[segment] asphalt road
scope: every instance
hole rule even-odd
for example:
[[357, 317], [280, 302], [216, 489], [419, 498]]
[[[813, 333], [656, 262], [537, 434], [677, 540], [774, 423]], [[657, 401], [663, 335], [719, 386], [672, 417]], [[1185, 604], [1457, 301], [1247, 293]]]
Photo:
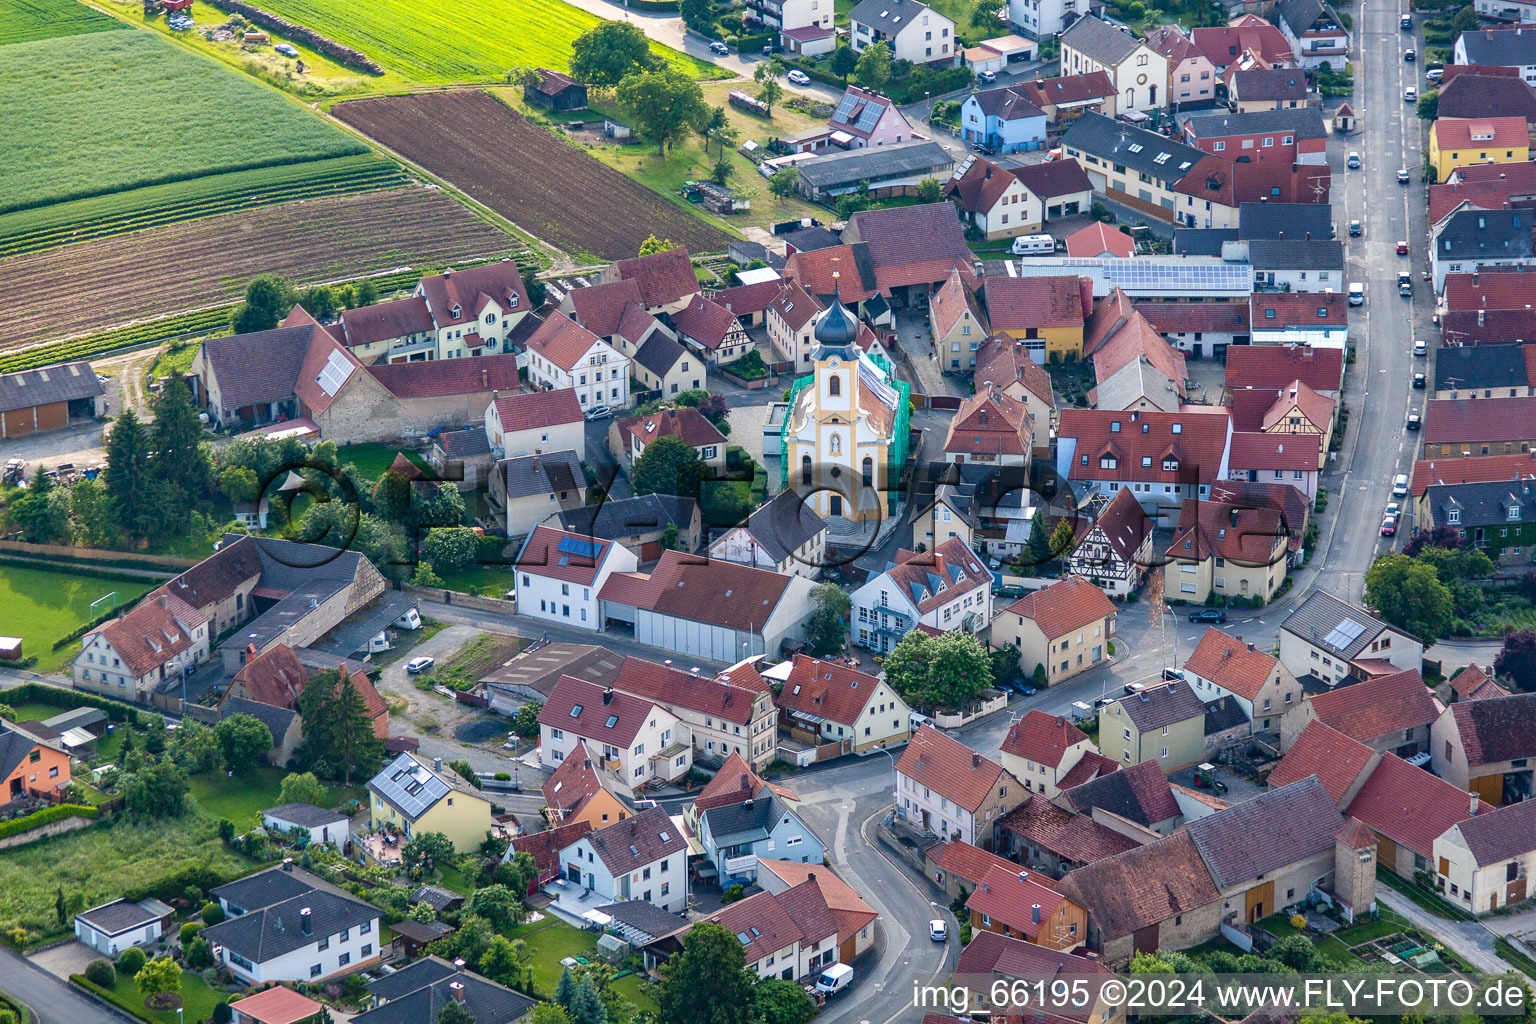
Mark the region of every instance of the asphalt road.
[[29, 1006], [37, 1014], [40, 1024], [134, 1024], [135, 1019], [113, 1008], [109, 1008], [78, 992], [8, 948], [0, 948], [0, 988]]

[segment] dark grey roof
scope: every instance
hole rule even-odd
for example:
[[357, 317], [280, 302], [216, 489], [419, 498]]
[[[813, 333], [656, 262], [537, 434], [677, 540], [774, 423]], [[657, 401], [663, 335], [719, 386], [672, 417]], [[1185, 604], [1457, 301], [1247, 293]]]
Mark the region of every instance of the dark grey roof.
[[372, 638], [386, 631], [394, 622], [419, 605], [417, 597], [386, 589], [372, 604], [350, 615], [326, 634], [324, 638], [315, 642], [314, 646], [325, 652], [345, 657], [364, 649]]
[[172, 910], [156, 900], [147, 900], [142, 903], [130, 902], [124, 898], [78, 913], [75, 918], [87, 923], [97, 930], [109, 936], [115, 936], [160, 919]]
[[0, 412], [22, 409], [40, 405], [96, 397], [105, 393], [90, 364], [86, 362], [73, 362], [13, 373], [0, 376]]
[[[904, 142], [889, 146], [869, 147], [828, 155], [796, 165], [801, 177], [819, 190], [858, 182], [864, 179], [878, 180], [889, 177], [948, 167], [954, 163], [953, 158], [937, 143], [925, 140]], [[864, 0], [871, 4], [877, 0]]]
[[244, 911], [276, 904], [316, 889], [318, 879], [299, 869], [287, 871], [278, 866], [245, 877], [210, 890], [210, 895]]
[[[1095, 112], [1086, 112], [1074, 121], [1062, 137], [1062, 144], [1125, 166], [1134, 171], [1146, 173], [1159, 180], [1175, 182], [1183, 178], [1206, 154], [1188, 145], [1166, 138], [1159, 134], [1116, 121]], [[1082, 17], [1078, 24], [1096, 19]]]
[[386, 1002], [353, 1018], [355, 1024], [426, 1024], [437, 1019], [443, 1007], [455, 997], [453, 985], [459, 985], [464, 1007], [478, 1024], [511, 1024], [529, 1013], [537, 1001], [469, 971], [459, 971], [435, 958], [426, 958], [368, 986], [369, 991]]
[[[1387, 629], [1387, 625], [1363, 608], [1349, 604], [1321, 591], [1313, 591], [1289, 616], [1282, 625], [1283, 629], [1346, 660], [1352, 659]], [[1342, 626], [1342, 630], [1329, 643], [1329, 637]]]
[[1536, 834], [1536, 801], [1527, 799], [1518, 803], [1502, 806], [1489, 813], [1482, 813], [1457, 825], [1477, 863], [1481, 866], [1493, 865], [1528, 853], [1532, 848]]
[[1506, 259], [1536, 255], [1532, 232], [1533, 211], [1526, 209], [1498, 210], [1464, 209], [1452, 214], [1441, 223], [1434, 235], [1434, 254], [1439, 259], [1469, 258]]
[[[379, 917], [380, 912], [370, 905], [352, 897], [327, 890], [315, 889], [282, 902], [251, 911], [207, 928], [203, 934], [212, 943], [218, 944], [255, 963], [264, 963], [306, 947], [343, 930], [366, 925]], [[309, 909], [309, 930], [305, 932], [302, 912]]]
[[510, 348], [514, 347], [518, 349], [526, 348], [527, 341], [544, 322], [544, 318], [535, 313], [530, 312], [519, 319], [507, 336], [506, 345]]
[[1277, 9], [1277, 14], [1284, 27], [1290, 30], [1290, 35], [1299, 39], [1304, 32], [1311, 28], [1325, 15], [1327, 8], [1323, 0], [1282, 0]]
[[307, 828], [313, 828], [330, 824], [338, 820], [346, 820], [347, 816], [337, 811], [324, 809], [311, 804], [299, 802], [287, 804], [265, 810], [262, 815], [272, 817], [284, 822]]
[[1475, 391], [1479, 389], [1492, 389], [1502, 398], [1505, 393], [1503, 389], [1527, 387], [1528, 381], [1527, 370], [1522, 344], [1495, 344], [1468, 346], [1440, 347], [1435, 351], [1434, 390]]
[[497, 464], [496, 471], [502, 474], [506, 484], [506, 492], [509, 500], [535, 495], [572, 490], [585, 485], [580, 459], [574, 450], [565, 450], [502, 460]]
[[463, 902], [463, 897], [456, 893], [435, 885], [421, 885], [410, 894], [409, 903], [425, 903], [436, 911], [441, 912]]
[[1333, 231], [1332, 208], [1326, 204], [1282, 203], [1242, 203], [1239, 209], [1238, 238], [1246, 240], [1273, 239], [1330, 239]]
[[1222, 255], [1222, 247], [1225, 243], [1238, 240], [1239, 232], [1237, 228], [1175, 228], [1174, 251], [1177, 255], [1213, 256], [1218, 257]]
[[838, 235], [821, 226], [810, 226], [797, 229], [780, 236], [787, 246], [793, 246], [796, 251], [809, 252], [838, 246], [843, 243]]
[[[1426, 489], [1425, 498], [1436, 526], [1453, 525], [1463, 528], [1520, 525], [1536, 522], [1536, 496], [1528, 481], [1497, 480], [1454, 484], [1433, 484]], [[1458, 512], [1457, 522], [1450, 525], [1448, 513], [1453, 509]], [[1518, 519], [1508, 518], [1511, 506], [1519, 509]]]
[[1185, 125], [1198, 138], [1204, 138], [1272, 132], [1294, 134], [1298, 140], [1326, 138], [1327, 134], [1319, 107], [1308, 106], [1247, 112], [1206, 114], [1189, 118]]
[[1198, 717], [1204, 717], [1204, 704], [1185, 680], [1176, 680], [1168, 683], [1149, 686], [1138, 693], [1123, 698], [1118, 702], [1139, 732], [1144, 733]]
[[206, 341], [200, 354], [204, 364], [211, 369], [217, 382], [221, 401], [227, 409], [291, 399], [315, 326], [311, 323]]
[[654, 330], [635, 354], [634, 359], [657, 377], [664, 377], [672, 368], [685, 351], [680, 342], [665, 330]]
[[680, 915], [665, 910], [645, 900], [629, 900], [596, 908], [600, 912], [608, 915], [618, 922], [655, 939], [672, 933], [689, 924], [688, 920]]
[[458, 430], [446, 431], [436, 437], [435, 442], [448, 459], [464, 459], [489, 454], [492, 450], [487, 436], [482, 426], [470, 426]]
[[249, 715], [266, 726], [271, 734], [275, 745], [281, 742], [283, 736], [297, 715], [296, 711], [247, 699], [239, 696], [229, 696], [222, 706], [221, 721], [237, 714]]
[[1312, 776], [1188, 823], [1185, 827], [1217, 885], [1222, 889], [1257, 879], [1270, 872], [1333, 848], [1334, 840], [1345, 820], [1317, 776]]
[[1215, 735], [1249, 723], [1249, 718], [1236, 699], [1231, 696], [1224, 696], [1216, 701], [1206, 704], [1205, 711], [1204, 731], [1206, 736]]
[[901, 27], [914, 23], [920, 15], [932, 9], [916, 0], [863, 0], [849, 12], [849, 20], [870, 25], [894, 36]]
[[716, 847], [726, 847], [766, 839], [775, 824], [788, 810], [770, 793], [767, 797], [709, 808], [702, 814]]
[[1237, 71], [1233, 74], [1231, 88], [1233, 96], [1241, 101], [1284, 100], [1301, 100], [1307, 98], [1309, 89], [1305, 73], [1298, 69], [1272, 68], [1255, 68]]
[[1536, 63], [1536, 31], [1528, 27], [1507, 29], [1480, 29], [1463, 32], [1458, 41], [1464, 50], [1468, 63], [1478, 65], [1512, 67], [1522, 67]]
[[564, 511], [558, 514], [562, 529], [599, 539], [619, 541], [625, 538], [663, 530], [670, 524], [685, 531], [692, 523], [698, 505], [693, 499], [659, 494], [649, 494], [626, 499], [608, 499], [597, 505]]
[[1180, 812], [1167, 778], [1154, 761], [1147, 761], [1110, 773], [1064, 791], [1068, 801], [1078, 813], [1090, 816], [1094, 808], [1100, 808], [1147, 827], [1178, 816]]
[[8, 721], [0, 720], [0, 778], [6, 778], [30, 753], [39, 744], [58, 749], [57, 745]]
[[1062, 46], [1070, 46], [1101, 64], [1114, 66], [1122, 62], [1136, 47], [1139, 41], [1135, 36], [1096, 17], [1089, 16], [1081, 18], [1059, 37]]
[[1327, 271], [1342, 270], [1344, 265], [1343, 243], [1335, 240], [1314, 237], [1313, 239], [1254, 239], [1248, 242], [1249, 261], [1256, 270], [1320, 270]]
[[84, 728], [107, 721], [105, 712], [97, 708], [83, 707], [70, 710], [45, 720], [42, 724], [61, 732], [74, 728]]
[[826, 529], [826, 524], [793, 488], [786, 489], [752, 513], [745, 525], [748, 532], [777, 564]]
[[614, 876], [638, 869], [659, 859], [685, 850], [687, 843], [661, 806], [653, 806], [588, 835], [585, 839]]

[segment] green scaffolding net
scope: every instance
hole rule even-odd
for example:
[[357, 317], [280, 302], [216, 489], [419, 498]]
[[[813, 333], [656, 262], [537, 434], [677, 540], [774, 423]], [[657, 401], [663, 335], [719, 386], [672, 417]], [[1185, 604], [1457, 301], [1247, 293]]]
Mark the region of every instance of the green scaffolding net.
[[[901, 495], [895, 484], [900, 480], [909, 449], [911, 394], [910, 384], [897, 378], [894, 367], [886, 358], [877, 354], [863, 356], [883, 372], [886, 382], [896, 393], [897, 397], [891, 442], [888, 448], [887, 489], [888, 514], [894, 514]], [[802, 391], [814, 383], [814, 374], [795, 379], [789, 391], [788, 406], [780, 431], [779, 447], [780, 463], [780, 489], [786, 489], [789, 471], [788, 444], [794, 408]]]

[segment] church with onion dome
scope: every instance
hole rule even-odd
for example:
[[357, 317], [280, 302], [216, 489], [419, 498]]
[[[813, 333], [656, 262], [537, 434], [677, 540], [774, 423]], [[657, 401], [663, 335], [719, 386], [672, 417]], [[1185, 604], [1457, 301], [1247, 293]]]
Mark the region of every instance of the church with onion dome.
[[813, 374], [795, 380], [782, 432], [782, 482], [802, 496], [808, 506], [824, 519], [877, 526], [895, 511], [899, 479], [908, 444], [909, 385], [897, 379], [893, 366], [883, 357], [866, 353], [859, 346], [860, 323], [834, 290], [833, 300], [814, 327]]

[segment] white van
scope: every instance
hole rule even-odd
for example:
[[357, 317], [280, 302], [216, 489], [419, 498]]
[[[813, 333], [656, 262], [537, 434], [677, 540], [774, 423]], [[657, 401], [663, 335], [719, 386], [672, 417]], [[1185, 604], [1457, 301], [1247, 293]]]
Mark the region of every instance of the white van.
[[928, 716], [915, 712], [910, 712], [910, 727], [912, 732], [915, 733], [924, 725], [932, 725], [932, 719]]
[[1048, 234], [1022, 235], [1014, 239], [1010, 250], [1013, 255], [1052, 255], [1056, 250], [1055, 238]]
[[1071, 716], [1074, 721], [1078, 722], [1085, 721], [1094, 717], [1094, 709], [1088, 704], [1078, 700], [1071, 705]]
[[1350, 306], [1358, 306], [1363, 305], [1364, 299], [1364, 285], [1360, 282], [1350, 282], [1348, 292], [1348, 301]]
[[825, 970], [816, 980], [815, 987], [818, 992], [826, 996], [832, 995], [849, 987], [853, 981], [854, 971], [851, 966], [841, 963], [836, 963]]
[[1405, 497], [1408, 493], [1408, 477], [1404, 474], [1397, 474], [1394, 479], [1392, 489], [1393, 496], [1400, 498]]

